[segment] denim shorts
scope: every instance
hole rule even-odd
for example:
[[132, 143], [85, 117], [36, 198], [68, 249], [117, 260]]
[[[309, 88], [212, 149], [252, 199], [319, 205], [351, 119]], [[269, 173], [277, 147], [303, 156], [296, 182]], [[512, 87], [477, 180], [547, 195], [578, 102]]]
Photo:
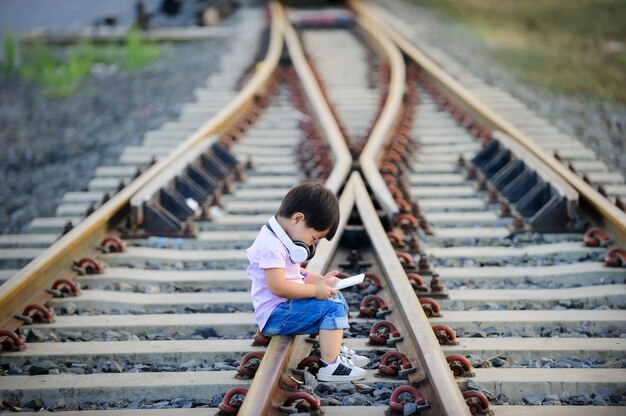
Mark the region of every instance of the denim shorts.
[[262, 330], [262, 333], [269, 336], [278, 335], [294, 335], [313, 334], [319, 332], [319, 330], [329, 330], [349, 328], [348, 319], [348, 306], [342, 294], [339, 291], [338, 294], [329, 300], [319, 300], [314, 298], [296, 299], [287, 300], [278, 305], [272, 312], [267, 322]]

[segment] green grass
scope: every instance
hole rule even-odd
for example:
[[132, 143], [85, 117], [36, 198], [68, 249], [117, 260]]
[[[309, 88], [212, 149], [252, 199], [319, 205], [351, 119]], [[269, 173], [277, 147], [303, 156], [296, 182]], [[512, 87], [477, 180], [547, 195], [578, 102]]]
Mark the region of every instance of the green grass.
[[124, 43], [120, 45], [115, 44], [95, 45], [87, 40], [63, 49], [54, 49], [41, 43], [32, 43], [20, 45], [10, 33], [5, 35], [4, 49], [5, 59], [2, 72], [7, 76], [16, 73], [22, 78], [36, 83], [42, 86], [47, 94], [51, 96], [65, 96], [73, 94], [78, 88], [82, 79], [88, 75], [94, 63], [114, 64], [130, 72], [137, 71], [147, 66], [162, 53], [159, 44], [142, 41], [140, 32], [135, 28], [127, 32]]
[[415, 3], [432, 8], [453, 19], [468, 25], [481, 37], [496, 46], [491, 53], [496, 60], [527, 81], [569, 95], [613, 101], [626, 106], [626, 51], [609, 52], [605, 46], [612, 41], [626, 42], [626, 0], [411, 0]]

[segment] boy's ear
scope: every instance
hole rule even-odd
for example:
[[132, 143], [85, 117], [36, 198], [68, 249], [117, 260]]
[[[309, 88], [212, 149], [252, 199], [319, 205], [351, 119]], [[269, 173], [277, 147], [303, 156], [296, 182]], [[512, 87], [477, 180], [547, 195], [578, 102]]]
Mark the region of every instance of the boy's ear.
[[296, 212], [291, 216], [291, 220], [293, 224], [296, 224], [300, 222], [305, 220], [305, 218], [304, 214], [300, 212]]

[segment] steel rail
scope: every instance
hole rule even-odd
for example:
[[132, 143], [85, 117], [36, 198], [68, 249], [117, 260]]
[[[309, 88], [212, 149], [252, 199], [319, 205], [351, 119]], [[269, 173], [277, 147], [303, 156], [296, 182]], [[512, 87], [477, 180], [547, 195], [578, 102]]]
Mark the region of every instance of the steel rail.
[[358, 21], [378, 46], [390, 64], [391, 74], [387, 99], [382, 112], [373, 129], [359, 158], [361, 169], [378, 202], [392, 220], [397, 216], [399, 209], [386, 185], [378, 168], [378, 161], [382, 154], [381, 150], [387, 141], [401, 112], [402, 102], [405, 91], [405, 76], [406, 72], [404, 62], [401, 54], [388, 38], [380, 35], [375, 24], [370, 17], [359, 13]]
[[497, 114], [466, 89], [457, 81], [449, 75], [424, 53], [388, 23], [386, 23], [369, 8], [357, 0], [349, 0], [350, 6], [360, 14], [368, 16], [376, 22], [376, 26], [390, 37], [397, 46], [414, 61], [421, 66], [424, 70], [438, 85], [444, 89], [460, 104], [482, 121], [494, 129], [501, 130], [516, 140], [530, 151], [573, 186], [587, 203], [602, 215], [603, 225], [621, 244], [626, 244], [626, 213], [618, 208], [591, 186], [551, 155], [544, 151], [525, 134], [509, 122]]
[[308, 99], [311, 109], [316, 116], [317, 120], [322, 131], [327, 139], [335, 158], [333, 169], [325, 184], [330, 189], [337, 194], [342, 186], [345, 182], [352, 165], [352, 159], [347, 145], [327, 103], [324, 98], [322, 92], [308, 63], [297, 35], [291, 24], [287, 23], [284, 30], [286, 46], [292, 61], [293, 66], [301, 81], [302, 86]]
[[[300, 79], [306, 97], [321, 129], [324, 133], [335, 157], [333, 169], [325, 185], [337, 195], [343, 185], [351, 167], [352, 160], [348, 148], [336, 122], [309, 66], [296, 33], [285, 16], [285, 23], [284, 33], [286, 46], [294, 68]], [[278, 408], [286, 398], [279, 387], [279, 383], [292, 357], [301, 356], [298, 352], [311, 347], [305, 344], [304, 337], [276, 336], [271, 340], [263, 359], [249, 388], [238, 415], [278, 414]], [[331, 242], [322, 239], [316, 248], [316, 256], [309, 262], [307, 269], [314, 273], [320, 274], [326, 269], [339, 242], [338, 238]], [[348, 220], [353, 203], [342, 196], [340, 203], [341, 221], [336, 234], [341, 235]], [[286, 10], [281, 12], [286, 16]]]
[[[368, 198], [356, 197], [356, 204], [366, 230], [387, 280], [388, 286], [399, 306], [397, 311], [401, 316], [403, 323], [408, 330], [406, 335], [410, 340], [411, 345], [416, 347], [416, 353], [436, 396], [434, 402], [429, 410], [438, 415], [469, 415], [470, 411], [457, 384], [452, 375], [438, 341], [410, 283], [395, 251], [388, 238], [373, 238], [373, 236], [386, 236], [386, 232], [378, 219], [376, 211], [371, 200]], [[367, 195], [367, 188], [359, 176], [355, 181], [355, 195]]]
[[72, 261], [79, 257], [95, 253], [95, 248], [114, 224], [128, 209], [130, 199], [140, 190], [149, 184], [166, 168], [187, 151], [227, 126], [243, 111], [253, 104], [254, 96], [264, 88], [277, 67], [282, 52], [283, 44], [284, 15], [276, 2], [271, 2], [269, 7], [271, 16], [271, 31], [269, 45], [265, 59], [245, 86], [228, 105], [203, 125], [169, 155], [155, 164], [121, 191], [28, 264], [0, 287], [0, 322], [3, 328], [14, 329], [20, 326], [22, 322], [13, 318], [14, 314], [20, 312], [29, 303], [40, 303], [51, 296], [40, 293], [60, 274], [69, 272]]

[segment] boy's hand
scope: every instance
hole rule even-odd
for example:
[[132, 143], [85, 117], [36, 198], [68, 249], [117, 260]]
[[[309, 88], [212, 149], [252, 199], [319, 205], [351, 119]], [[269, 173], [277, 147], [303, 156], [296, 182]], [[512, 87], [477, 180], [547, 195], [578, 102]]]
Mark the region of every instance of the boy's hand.
[[337, 294], [337, 290], [327, 286], [324, 279], [316, 284], [315, 285], [315, 298], [319, 300], [325, 300], [336, 294]]
[[332, 288], [333, 288], [340, 280], [342, 280], [335, 276], [340, 272], [336, 271], [331, 271], [324, 276], [322, 280], [326, 285]]

